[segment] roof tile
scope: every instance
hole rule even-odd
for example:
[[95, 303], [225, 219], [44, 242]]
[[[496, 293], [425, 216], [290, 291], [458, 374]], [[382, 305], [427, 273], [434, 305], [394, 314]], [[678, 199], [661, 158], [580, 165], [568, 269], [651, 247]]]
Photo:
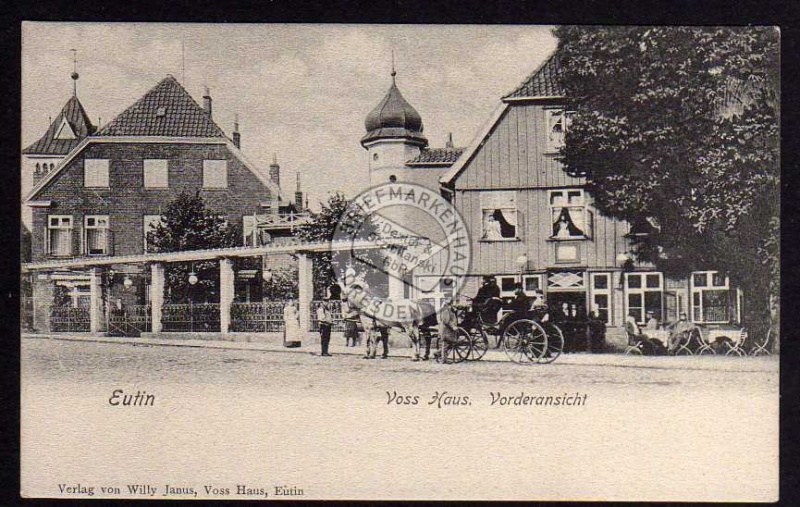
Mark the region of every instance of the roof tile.
[[173, 76], [169, 75], [145, 94], [145, 95], [107, 124], [96, 134], [100, 136], [159, 136], [182, 137], [225, 137], [223, 131], [217, 126], [209, 115], [178, 82]]
[[417, 157], [406, 162], [406, 165], [415, 166], [440, 165], [451, 165], [456, 162], [456, 161], [467, 148], [435, 148], [423, 150], [421, 152]]
[[[45, 134], [39, 140], [22, 150], [22, 154], [51, 155], [64, 155], [70, 152], [84, 138], [94, 132], [96, 128], [92, 124], [77, 96], [73, 95], [64, 106], [59, 114], [51, 124]], [[76, 137], [75, 139], [55, 139], [64, 118], [68, 122]]]
[[503, 97], [504, 100], [511, 99], [542, 97], [560, 97], [565, 95], [565, 91], [559, 82], [559, 78], [561, 71], [560, 63], [556, 55], [552, 55], [529, 76], [513, 91]]

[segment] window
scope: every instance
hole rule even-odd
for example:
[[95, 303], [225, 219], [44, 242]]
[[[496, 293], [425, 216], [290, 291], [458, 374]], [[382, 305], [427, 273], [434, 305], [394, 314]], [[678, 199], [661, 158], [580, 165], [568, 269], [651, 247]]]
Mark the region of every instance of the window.
[[546, 152], [557, 152], [564, 144], [565, 134], [568, 129], [571, 122], [572, 112], [566, 112], [562, 109], [545, 109], [546, 121]]
[[84, 223], [84, 236], [83, 240], [84, 248], [84, 253], [88, 255], [107, 255], [109, 252], [109, 216], [85, 216]]
[[736, 303], [732, 304], [729, 278], [716, 271], [692, 272], [691, 279], [691, 307], [692, 321], [698, 323], [726, 323], [731, 321], [731, 309]]
[[481, 194], [482, 223], [482, 234], [481, 239], [487, 241], [494, 241], [513, 240], [518, 238], [518, 213], [516, 203], [516, 191], [488, 191]]
[[168, 188], [168, 167], [167, 160], [144, 160], [143, 166], [144, 168], [144, 184], [145, 188]]
[[149, 232], [155, 231], [155, 230], [159, 224], [163, 224], [163, 220], [161, 215], [144, 215], [143, 224], [144, 252], [155, 251], [155, 249], [149, 246], [147, 236]]
[[72, 255], [72, 233], [73, 223], [72, 216], [62, 215], [50, 215], [48, 218], [48, 228], [46, 236], [46, 248], [48, 255], [62, 257]]
[[591, 306], [590, 310], [596, 310], [601, 320], [606, 323], [610, 323], [611, 277], [610, 273], [590, 273], [591, 286]]
[[55, 136], [55, 139], [64, 140], [71, 140], [78, 139], [74, 131], [70, 125], [64, 117]]
[[[516, 284], [520, 283], [520, 275], [501, 275], [495, 277], [501, 292], [500, 295], [503, 298], [513, 298]], [[542, 279], [541, 275], [535, 274], [527, 274], [522, 276], [523, 291], [529, 296], [533, 296], [537, 291], [542, 292]]]
[[637, 323], [644, 324], [647, 312], [652, 311], [659, 322], [663, 322], [663, 278], [661, 273], [652, 272], [650, 273], [625, 273], [625, 280], [626, 306], [626, 314], [632, 314], [636, 319]]
[[227, 160], [203, 160], [203, 188], [227, 188]]
[[551, 239], [565, 240], [574, 239], [585, 239], [589, 237], [589, 230], [592, 220], [592, 215], [585, 205], [585, 195], [583, 189], [567, 189], [563, 190], [549, 190], [549, 201], [551, 209], [552, 232]]
[[109, 185], [109, 160], [105, 159], [84, 159], [84, 187], [103, 187], [107, 188]]

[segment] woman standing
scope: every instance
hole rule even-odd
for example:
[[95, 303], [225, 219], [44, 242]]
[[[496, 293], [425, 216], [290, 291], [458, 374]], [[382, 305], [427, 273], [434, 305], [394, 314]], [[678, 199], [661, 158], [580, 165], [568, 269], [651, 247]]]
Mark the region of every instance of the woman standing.
[[299, 316], [295, 301], [291, 299], [285, 303], [283, 311], [284, 325], [284, 334], [283, 338], [284, 346], [289, 346], [289, 343], [300, 343], [299, 336], [300, 338]]

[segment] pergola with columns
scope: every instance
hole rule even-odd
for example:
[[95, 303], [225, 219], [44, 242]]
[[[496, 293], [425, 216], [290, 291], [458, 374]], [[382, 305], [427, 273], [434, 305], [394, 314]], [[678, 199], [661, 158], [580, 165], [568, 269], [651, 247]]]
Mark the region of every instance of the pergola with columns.
[[[84, 270], [88, 272], [90, 289], [89, 295], [90, 301], [89, 310], [90, 332], [102, 332], [104, 313], [102, 302], [103, 287], [102, 280], [103, 271], [113, 265], [150, 265], [150, 293], [152, 333], [162, 333], [162, 310], [165, 292], [165, 265], [169, 263], [218, 260], [220, 270], [219, 300], [220, 322], [220, 331], [225, 334], [231, 331], [231, 305], [234, 300], [234, 284], [235, 276], [232, 259], [237, 258], [267, 257], [271, 255], [292, 254], [298, 259], [299, 313], [301, 331], [311, 330], [311, 308], [313, 296], [313, 260], [310, 254], [320, 252], [353, 251], [385, 248], [386, 244], [379, 247], [374, 242], [352, 241], [307, 242], [298, 239], [286, 243], [255, 247], [236, 247], [230, 248], [142, 254], [125, 256], [113, 256], [43, 261], [23, 264], [21, 268], [22, 273], [43, 274], [66, 270]], [[404, 280], [389, 276], [389, 297], [402, 299], [404, 291]]]

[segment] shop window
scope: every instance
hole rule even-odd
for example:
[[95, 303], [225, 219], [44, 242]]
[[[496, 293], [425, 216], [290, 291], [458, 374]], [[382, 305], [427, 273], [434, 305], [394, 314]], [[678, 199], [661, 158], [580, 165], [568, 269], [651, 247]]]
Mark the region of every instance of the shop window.
[[626, 314], [633, 314], [638, 324], [644, 324], [646, 320], [646, 316], [647, 312], [652, 311], [654, 315], [660, 322], [663, 321], [663, 277], [661, 273], [625, 273], [625, 287]]
[[[501, 292], [501, 298], [513, 298], [516, 285], [520, 282], [520, 275], [500, 275], [495, 277]], [[542, 279], [541, 275], [535, 274], [526, 274], [522, 276], [522, 283], [523, 289], [528, 296], [532, 296], [537, 292], [542, 292]]]
[[611, 307], [610, 308], [611, 294], [611, 277], [610, 273], [590, 273], [591, 284], [590, 285], [591, 289], [592, 307], [589, 309], [597, 311], [600, 319], [606, 323], [610, 323]]
[[739, 298], [731, 291], [728, 277], [716, 271], [692, 272], [691, 281], [691, 309], [692, 321], [696, 323], [729, 323], [732, 319], [732, 310], [736, 309], [736, 315], [738, 315], [738, 304]]

